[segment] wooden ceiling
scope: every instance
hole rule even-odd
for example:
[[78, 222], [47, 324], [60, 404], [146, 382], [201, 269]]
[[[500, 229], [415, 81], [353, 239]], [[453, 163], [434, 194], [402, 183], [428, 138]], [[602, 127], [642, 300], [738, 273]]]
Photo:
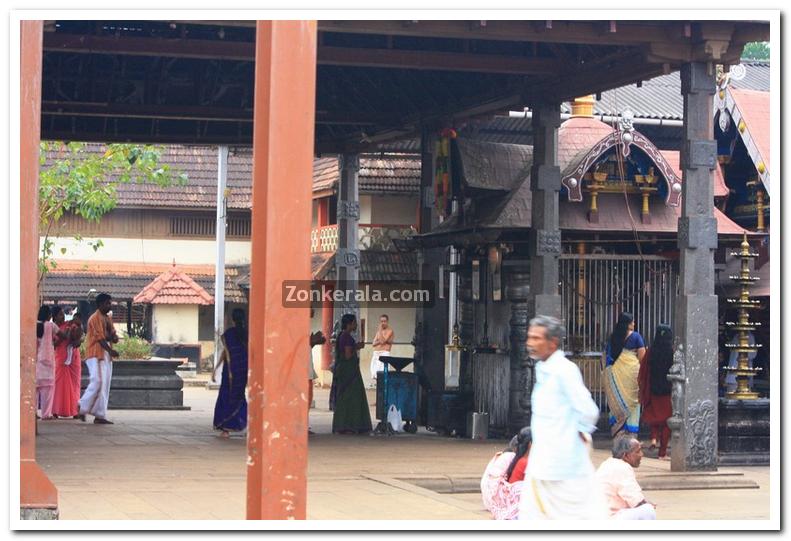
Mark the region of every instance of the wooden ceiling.
[[[414, 136], [423, 127], [459, 126], [469, 119], [545, 101], [556, 102], [633, 83], [678, 69], [684, 61], [701, 60], [727, 64], [737, 63], [745, 42], [769, 39], [768, 22], [693, 21], [320, 21], [317, 57], [316, 153], [364, 150], [380, 143]], [[45, 25], [42, 118], [42, 139], [248, 145], [252, 142], [255, 21], [50, 21]]]

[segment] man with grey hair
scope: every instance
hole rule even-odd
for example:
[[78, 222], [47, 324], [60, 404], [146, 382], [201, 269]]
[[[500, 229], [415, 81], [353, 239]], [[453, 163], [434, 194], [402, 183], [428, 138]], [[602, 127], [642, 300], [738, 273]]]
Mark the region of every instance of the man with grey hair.
[[537, 361], [535, 367], [536, 381], [531, 398], [532, 413], [531, 424], [533, 442], [528, 462], [524, 486], [521, 497], [519, 519], [524, 520], [549, 519], [606, 519], [607, 511], [601, 490], [596, 481], [590, 455], [591, 434], [599, 417], [599, 409], [584, 384], [579, 368], [565, 357], [560, 345], [566, 330], [558, 319], [547, 316], [538, 316], [530, 321], [527, 337], [527, 347], [530, 357]]
[[630, 436], [616, 438], [613, 445], [612, 456], [603, 462], [596, 471], [596, 476], [604, 492], [609, 510], [610, 518], [622, 520], [656, 520], [655, 505], [647, 501], [636, 479], [634, 468], [639, 467], [643, 454], [639, 441]]

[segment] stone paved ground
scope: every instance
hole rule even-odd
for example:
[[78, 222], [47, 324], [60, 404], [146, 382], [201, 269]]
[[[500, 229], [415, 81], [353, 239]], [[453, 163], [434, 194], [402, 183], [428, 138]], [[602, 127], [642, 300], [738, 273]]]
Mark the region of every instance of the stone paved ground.
[[[41, 422], [37, 458], [58, 489], [61, 519], [244, 519], [246, 442], [241, 436], [222, 441], [210, 428], [216, 392], [197, 387], [186, 387], [183, 393], [191, 411], [110, 411], [115, 425], [93, 425], [71, 420]], [[450, 520], [490, 518], [481, 505], [479, 494], [441, 494], [401, 480], [424, 477], [462, 479], [478, 478], [489, 459], [505, 442], [477, 442], [445, 438], [422, 430], [417, 434], [382, 437], [331, 435], [331, 413], [326, 410], [327, 390], [316, 390], [317, 409], [311, 410], [311, 423], [317, 434], [310, 437], [308, 476], [308, 519], [425, 519]], [[769, 519], [769, 468], [746, 468], [738, 470], [758, 483], [759, 489], [650, 491], [647, 496], [658, 505], [658, 515], [663, 519]], [[640, 469], [641, 475], [669, 471], [668, 463], [646, 458]], [[594, 461], [597, 465], [609, 455], [605, 450], [595, 450]]]

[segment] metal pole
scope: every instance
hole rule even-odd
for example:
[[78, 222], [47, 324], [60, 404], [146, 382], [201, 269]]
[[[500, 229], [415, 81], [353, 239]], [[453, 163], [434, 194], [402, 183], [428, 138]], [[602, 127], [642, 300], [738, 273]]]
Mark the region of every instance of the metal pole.
[[218, 171], [216, 214], [216, 255], [214, 309], [214, 336], [215, 346], [213, 368], [218, 366], [221, 350], [221, 336], [224, 330], [224, 296], [225, 274], [225, 238], [227, 218], [227, 211], [226, 207], [227, 201], [226, 193], [228, 150], [228, 146], [218, 146]]
[[[453, 270], [449, 271], [448, 320], [448, 344], [453, 344], [453, 339], [454, 327], [456, 323], [457, 309], [457, 273]], [[452, 266], [458, 264], [458, 252], [454, 246], [450, 246], [449, 251], [449, 264]], [[457, 211], [458, 201], [452, 200], [452, 214]]]

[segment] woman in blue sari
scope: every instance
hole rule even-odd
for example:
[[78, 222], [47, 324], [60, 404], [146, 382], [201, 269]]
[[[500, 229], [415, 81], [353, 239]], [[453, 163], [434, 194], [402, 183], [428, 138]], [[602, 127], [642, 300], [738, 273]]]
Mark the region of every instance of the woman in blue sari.
[[620, 316], [605, 351], [606, 359], [606, 365], [604, 373], [604, 388], [610, 412], [609, 421], [612, 436], [614, 437], [623, 431], [635, 435], [639, 432], [640, 414], [639, 389], [638, 380], [640, 364], [646, 351], [644, 339], [635, 329], [634, 317], [629, 312], [623, 312]]
[[247, 413], [246, 390], [248, 371], [248, 335], [245, 312], [237, 308], [232, 311], [232, 319], [234, 326], [229, 329], [222, 335], [223, 349], [218, 365], [212, 375], [213, 382], [217, 367], [222, 366], [222, 379], [215, 407], [213, 425], [215, 430], [221, 430], [221, 437], [228, 438], [231, 431], [243, 431], [247, 424]]

